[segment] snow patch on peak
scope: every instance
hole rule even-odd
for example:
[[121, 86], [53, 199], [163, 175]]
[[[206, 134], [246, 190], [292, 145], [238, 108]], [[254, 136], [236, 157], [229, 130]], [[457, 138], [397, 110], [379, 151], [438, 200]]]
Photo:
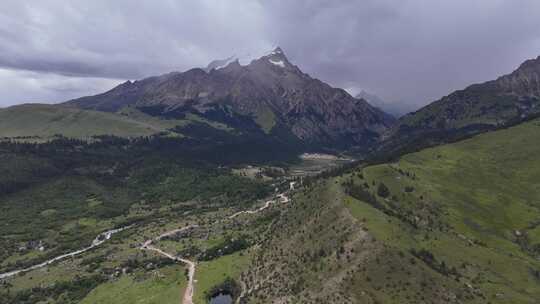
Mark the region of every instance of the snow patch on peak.
[[279, 60], [275, 61], [271, 59], [269, 59], [270, 60], [268, 61], [274, 65], [281, 67], [281, 68], [285, 68], [285, 64], [283, 60]]
[[271, 51], [270, 52], [266, 52], [263, 56], [264, 57], [275, 57], [273, 56], [279, 57], [284, 56], [284, 54], [283, 50], [279, 47], [275, 48]]
[[282, 52], [281, 48], [278, 47], [276, 48], [268, 54], [271, 55], [279, 55], [283, 54], [283, 50]]

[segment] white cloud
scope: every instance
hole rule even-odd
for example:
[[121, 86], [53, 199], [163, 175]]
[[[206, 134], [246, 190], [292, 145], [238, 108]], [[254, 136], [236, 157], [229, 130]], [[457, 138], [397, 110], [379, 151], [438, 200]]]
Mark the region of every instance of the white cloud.
[[121, 80], [104, 78], [80, 77], [71, 77], [48, 73], [40, 73], [28, 71], [21, 71], [5, 69], [0, 69], [0, 107], [4, 107], [21, 103], [54, 103], [82, 96], [91, 95], [103, 92], [121, 83]]
[[216, 0], [192, 1], [128, 1], [124, 0], [110, 1], [74, 1], [44, 0], [25, 5], [18, 0], [7, 0], [0, 13], [0, 64], [5, 67], [88, 76], [137, 78], [173, 70], [184, 70], [197, 66], [204, 66], [211, 60], [233, 52], [252, 52], [270, 46], [263, 35], [265, 19], [260, 4], [256, 1], [246, 1], [240, 5], [233, 5], [229, 2]]

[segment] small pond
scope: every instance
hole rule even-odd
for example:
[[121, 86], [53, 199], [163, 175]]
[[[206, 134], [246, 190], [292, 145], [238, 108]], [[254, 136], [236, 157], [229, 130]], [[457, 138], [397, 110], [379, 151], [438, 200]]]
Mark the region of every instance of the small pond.
[[233, 302], [233, 300], [230, 294], [226, 293], [221, 293], [214, 295], [210, 300], [210, 304], [232, 304]]

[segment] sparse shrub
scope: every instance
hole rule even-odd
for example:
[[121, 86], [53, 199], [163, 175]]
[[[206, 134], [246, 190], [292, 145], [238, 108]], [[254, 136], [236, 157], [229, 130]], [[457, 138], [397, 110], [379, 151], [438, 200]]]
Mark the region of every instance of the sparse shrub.
[[390, 191], [387, 186], [383, 183], [379, 183], [377, 190], [377, 194], [381, 197], [386, 198], [390, 195]]

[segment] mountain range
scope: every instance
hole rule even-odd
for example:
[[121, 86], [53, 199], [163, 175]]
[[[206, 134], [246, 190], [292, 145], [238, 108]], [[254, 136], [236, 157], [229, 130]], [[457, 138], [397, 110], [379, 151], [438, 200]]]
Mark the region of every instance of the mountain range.
[[338, 147], [363, 146], [375, 143], [383, 133], [389, 129], [395, 121], [391, 116], [372, 106], [363, 99], [355, 99], [342, 89], [334, 88], [327, 84], [304, 73], [288, 60], [282, 49], [278, 47], [270, 53], [243, 66], [236, 60], [227, 59], [213, 62], [205, 69], [195, 68], [182, 73], [176, 72], [132, 82], [128, 81], [102, 94], [67, 101], [64, 105], [83, 109], [110, 112], [117, 112], [127, 107], [135, 108], [150, 115], [162, 117], [181, 118], [189, 114], [200, 116], [212, 121], [217, 121], [241, 130], [261, 131], [267, 134], [280, 130], [290, 134], [298, 140], [306, 144]]
[[175, 72], [134, 81], [128, 81], [101, 94], [79, 98], [55, 105], [22, 105], [0, 110], [1, 137], [50, 136], [61, 134], [70, 137], [87, 137], [95, 135], [111, 135], [131, 137], [166, 134], [183, 137], [198, 137], [197, 132], [184, 132], [187, 125], [228, 131], [238, 139], [266, 138], [268, 144], [278, 146], [291, 144], [306, 150], [354, 151], [363, 154], [368, 151], [395, 153], [455, 140], [479, 133], [511, 125], [540, 113], [540, 57], [526, 61], [510, 74], [454, 92], [416, 111], [396, 119], [386, 112], [386, 103], [376, 96], [364, 91], [354, 98], [342, 89], [333, 87], [320, 80], [311, 77], [289, 61], [282, 49], [278, 48], [244, 66], [234, 57], [213, 61], [205, 68], [196, 68], [183, 72]]

